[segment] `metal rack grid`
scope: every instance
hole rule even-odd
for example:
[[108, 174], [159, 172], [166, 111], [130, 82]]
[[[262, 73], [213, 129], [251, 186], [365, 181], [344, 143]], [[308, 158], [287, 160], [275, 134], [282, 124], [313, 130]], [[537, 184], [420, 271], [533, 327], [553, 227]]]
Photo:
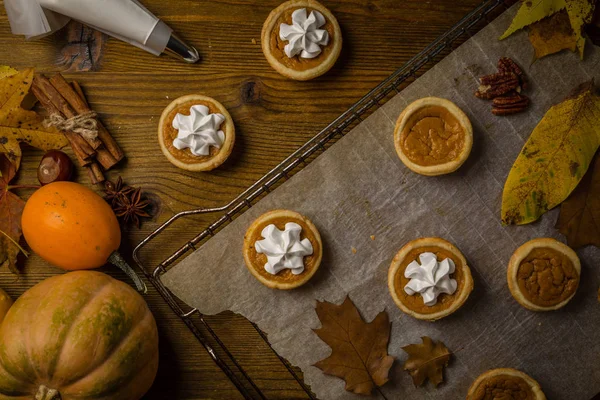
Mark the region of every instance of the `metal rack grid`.
[[[263, 196], [271, 191], [300, 170], [384, 103], [463, 42], [477, 32], [517, 0], [486, 0], [448, 31], [433, 42], [373, 89], [345, 112], [228, 204], [221, 207], [191, 210], [178, 213], [165, 222], [137, 245], [133, 252], [133, 259], [142, 270], [147, 278], [173, 310], [184, 322], [215, 362], [219, 366], [245, 398], [249, 400], [267, 400], [266, 396], [250, 377], [197, 309], [184, 309], [184, 305], [162, 284], [160, 277], [176, 262], [216, 233], [246, 209], [251, 207]], [[198, 214], [220, 214], [214, 222], [192, 239], [186, 243], [152, 270], [146, 268], [140, 258], [140, 252], [146, 245], [179, 219]], [[284, 358], [278, 357], [311, 400], [316, 398]], [[253, 324], [253, 325], [268, 345], [267, 337]]]

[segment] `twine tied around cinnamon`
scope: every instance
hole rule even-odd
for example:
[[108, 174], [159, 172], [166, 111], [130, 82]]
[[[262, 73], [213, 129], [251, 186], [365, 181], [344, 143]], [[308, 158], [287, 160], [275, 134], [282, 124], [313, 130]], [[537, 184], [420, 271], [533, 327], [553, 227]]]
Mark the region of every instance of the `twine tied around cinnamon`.
[[98, 113], [91, 111], [67, 119], [56, 113], [50, 115], [44, 122], [44, 127], [55, 127], [60, 130], [64, 131], [68, 131], [80, 134], [80, 135], [89, 140], [95, 140], [98, 135], [98, 124], [96, 118]]

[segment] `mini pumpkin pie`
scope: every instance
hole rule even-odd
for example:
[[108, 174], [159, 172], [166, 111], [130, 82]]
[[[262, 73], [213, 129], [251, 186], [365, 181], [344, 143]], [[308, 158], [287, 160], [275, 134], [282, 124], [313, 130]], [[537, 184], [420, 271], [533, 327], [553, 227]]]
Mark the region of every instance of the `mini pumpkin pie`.
[[446, 240], [434, 237], [414, 240], [405, 245], [395, 256], [390, 266], [388, 274], [388, 288], [397, 306], [404, 312], [418, 319], [434, 321], [451, 314], [463, 305], [474, 287], [473, 279], [465, 258], [457, 248]]
[[342, 39], [341, 30], [335, 17], [326, 7], [314, 0], [291, 0], [282, 4], [270, 13], [263, 26], [261, 37], [262, 49], [269, 64], [278, 72], [284, 76], [296, 80], [304, 81], [315, 78], [327, 72], [335, 63], [339, 56], [342, 46]]
[[403, 110], [396, 123], [394, 134], [394, 142], [397, 153], [402, 162], [411, 170], [422, 175], [433, 176], [447, 174], [455, 171], [465, 162], [471, 152], [473, 141], [473, 130], [469, 119], [461, 109], [449, 100], [435, 97], [427, 97], [415, 101]]
[[322, 257], [322, 243], [320, 235], [314, 224], [306, 217], [296, 212], [288, 210], [274, 210], [264, 214], [254, 221], [248, 229], [244, 237], [244, 244], [243, 253], [246, 266], [253, 276], [266, 286], [276, 289], [292, 289], [300, 286], [309, 281], [319, 268]]
[[547, 400], [538, 382], [526, 374], [518, 370], [509, 368], [500, 368], [487, 371], [478, 377], [474, 382], [469, 389], [466, 400], [501, 400], [508, 399], [531, 400]]
[[538, 238], [525, 243], [516, 250], [510, 259], [507, 272], [507, 279], [509, 288], [512, 295], [523, 307], [535, 311], [547, 311], [556, 310], [566, 305], [576, 293], [580, 281], [581, 265], [577, 254], [568, 246], [552, 238]]
[[176, 99], [164, 109], [159, 122], [158, 137], [160, 146], [163, 153], [171, 163], [180, 168], [191, 171], [208, 171], [220, 166], [231, 154], [235, 140], [235, 128], [232, 118], [223, 105], [210, 97], [199, 95], [188, 95]]

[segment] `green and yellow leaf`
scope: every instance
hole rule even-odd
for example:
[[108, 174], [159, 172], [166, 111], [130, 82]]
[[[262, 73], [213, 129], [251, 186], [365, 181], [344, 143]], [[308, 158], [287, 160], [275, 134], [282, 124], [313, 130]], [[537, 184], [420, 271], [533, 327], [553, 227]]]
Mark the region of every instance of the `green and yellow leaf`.
[[587, 170], [600, 144], [600, 98], [595, 92], [593, 81], [580, 86], [568, 99], [551, 108], [536, 127], [521, 151], [510, 172], [504, 187], [501, 217], [504, 224], [526, 224], [535, 221], [543, 214], [563, 202], [577, 186]]
[[[500, 38], [501, 40], [526, 27], [533, 27], [533, 29], [541, 30], [540, 26], [535, 27], [539, 22], [564, 10], [567, 14], [569, 20], [569, 24], [574, 34], [575, 46], [582, 59], [583, 57], [585, 44], [584, 27], [592, 21], [596, 0], [529, 0], [523, 2], [512, 22], [509, 27]], [[544, 34], [547, 36], [545, 41], [547, 46], [560, 49], [571, 48], [571, 42], [565, 43], [565, 39], [564, 35], [557, 35], [555, 30], [559, 28], [544, 29]], [[558, 43], [552, 43], [555, 39]]]
[[557, 12], [563, 9], [566, 9], [566, 4], [565, 0], [532, 0], [523, 2], [512, 22], [509, 27], [500, 38], [501, 41], [514, 33], [532, 24], [552, 15]]

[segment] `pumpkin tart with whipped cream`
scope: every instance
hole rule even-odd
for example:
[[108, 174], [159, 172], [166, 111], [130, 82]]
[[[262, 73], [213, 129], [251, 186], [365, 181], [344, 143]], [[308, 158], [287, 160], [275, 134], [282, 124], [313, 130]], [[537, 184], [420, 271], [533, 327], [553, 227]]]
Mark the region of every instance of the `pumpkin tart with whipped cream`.
[[342, 36], [340, 27], [335, 17], [325, 6], [314, 0], [291, 0], [282, 4], [270, 13], [263, 26], [261, 37], [262, 49], [269, 64], [282, 75], [291, 79], [303, 81], [315, 78], [327, 72], [334, 65], [338, 58], [342, 47]]
[[435, 97], [427, 97], [415, 101], [405, 108], [397, 120], [394, 133], [394, 142], [397, 154], [403, 163], [411, 170], [422, 175], [433, 176], [447, 174], [455, 171], [465, 162], [471, 152], [473, 141], [473, 130], [469, 119], [463, 111], [451, 101]]
[[296, 212], [282, 209], [269, 211], [255, 220], [248, 229], [244, 237], [243, 254], [246, 266], [252, 275], [267, 287], [285, 290], [296, 288], [308, 282], [318, 270], [322, 259], [323, 247], [319, 231], [308, 218]]
[[191, 171], [208, 171], [220, 166], [231, 154], [235, 140], [235, 128], [232, 118], [223, 105], [214, 99], [206, 96], [194, 94], [177, 98], [166, 107], [161, 116], [158, 129], [158, 137], [160, 146], [163, 153], [171, 163], [180, 168]]
[[478, 377], [470, 387], [467, 395], [466, 400], [498, 400], [509, 399], [532, 400], [546, 400], [546, 397], [541, 388], [538, 382], [526, 374], [518, 370], [510, 368], [499, 368], [487, 371]]
[[518, 248], [510, 259], [507, 272], [507, 278], [509, 289], [513, 297], [524, 307], [533, 311], [551, 311], [564, 307], [574, 296], [579, 286], [581, 270], [580, 260], [576, 253], [568, 246], [552, 238], [538, 238], [527, 242]]
[[440, 319], [453, 313], [463, 305], [473, 289], [474, 284], [470, 269], [464, 256], [456, 247], [446, 240], [435, 237], [416, 239], [405, 245], [396, 255], [392, 261], [388, 273], [388, 288], [395, 303], [402, 311], [418, 319], [433, 321]]

